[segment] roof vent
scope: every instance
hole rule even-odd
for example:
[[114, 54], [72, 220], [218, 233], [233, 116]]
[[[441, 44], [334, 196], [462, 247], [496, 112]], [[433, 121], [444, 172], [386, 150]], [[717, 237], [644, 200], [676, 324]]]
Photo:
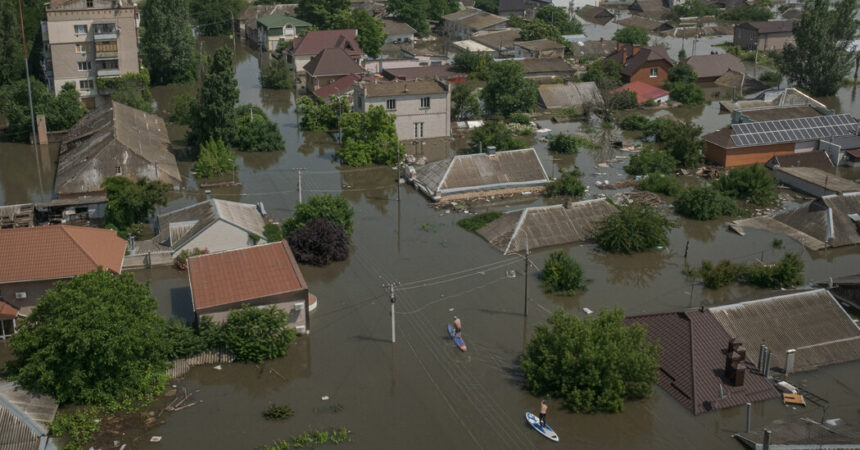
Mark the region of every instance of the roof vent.
[[487, 152], [489, 155], [493, 155], [496, 153], [497, 147], [495, 146], [488, 146], [487, 148]]

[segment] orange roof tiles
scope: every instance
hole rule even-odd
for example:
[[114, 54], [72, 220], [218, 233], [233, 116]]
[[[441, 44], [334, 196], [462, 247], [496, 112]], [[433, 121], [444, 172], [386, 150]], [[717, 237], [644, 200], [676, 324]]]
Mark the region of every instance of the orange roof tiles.
[[188, 270], [191, 287], [193, 307], [197, 311], [238, 302], [306, 289], [308, 288], [287, 242], [282, 241], [241, 249], [193, 257], [188, 259]]
[[99, 267], [120, 274], [127, 242], [117, 236], [115, 231], [95, 228], [64, 225], [55, 225], [30, 228], [6, 229], [0, 230], [0, 248], [4, 254], [0, 261], [0, 283], [4, 283], [39, 280], [50, 280], [68, 278], [95, 270]]
[[646, 83], [638, 81], [634, 81], [617, 88], [611, 92], [616, 93], [625, 90], [631, 91], [636, 94], [638, 103], [643, 103], [649, 100], [655, 100], [661, 97], [668, 96], [669, 92], [658, 87], [652, 86]]
[[14, 318], [18, 316], [19, 310], [15, 307], [8, 303], [0, 300], [0, 318]]

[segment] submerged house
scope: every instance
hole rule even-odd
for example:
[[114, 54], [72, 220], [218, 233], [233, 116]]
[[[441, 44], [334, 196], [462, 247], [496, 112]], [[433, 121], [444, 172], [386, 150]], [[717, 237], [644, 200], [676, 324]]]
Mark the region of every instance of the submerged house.
[[539, 94], [539, 103], [543, 108], [550, 109], [555, 109], [574, 108], [581, 111], [585, 105], [598, 105], [602, 103], [600, 92], [597, 86], [594, 82], [580, 82], [578, 83], [552, 84], [542, 84], [538, 86]]
[[698, 82], [715, 82], [729, 71], [739, 74], [745, 74], [745, 68], [743, 63], [738, 57], [731, 54], [726, 53], [724, 54], [719, 54], [697, 55], [689, 57], [686, 62], [692, 67], [698, 76]]
[[527, 247], [533, 249], [585, 241], [593, 238], [596, 225], [602, 220], [617, 211], [616, 207], [603, 199], [588, 200], [551, 206], [532, 207], [519, 211], [508, 212], [498, 219], [479, 229], [477, 233], [483, 237], [494, 247], [506, 254], [524, 251]]
[[650, 47], [617, 43], [617, 50], [606, 57], [619, 63], [621, 67], [622, 82], [627, 83], [638, 81], [655, 86], [663, 86], [668, 78], [668, 72], [675, 65], [675, 61], [668, 55], [666, 48], [660, 45], [655, 45]]
[[57, 401], [46, 395], [40, 395], [24, 389], [18, 382], [0, 382], [0, 448], [7, 450], [40, 450], [48, 448], [49, 432], [50, 426], [55, 417], [58, 407]]
[[416, 169], [410, 167], [409, 179], [416, 189], [434, 201], [459, 199], [479, 195], [486, 196], [503, 193], [532, 190], [541, 187], [549, 180], [537, 153], [533, 148], [495, 153], [492, 149], [488, 149], [489, 153], [482, 153], [466, 155], [459, 155], [439, 161], [427, 164]]

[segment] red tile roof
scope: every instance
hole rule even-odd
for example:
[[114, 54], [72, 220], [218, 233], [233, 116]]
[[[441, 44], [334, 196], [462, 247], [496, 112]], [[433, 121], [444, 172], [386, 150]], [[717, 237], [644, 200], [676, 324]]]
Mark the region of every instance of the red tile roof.
[[188, 270], [192, 294], [193, 307], [196, 311], [274, 295], [307, 289], [307, 286], [287, 241], [282, 241], [241, 249], [193, 257], [188, 259]]
[[0, 260], [0, 283], [4, 283], [39, 280], [51, 280], [68, 278], [95, 270], [99, 267], [120, 274], [127, 242], [117, 236], [115, 231], [103, 229], [62, 225], [30, 228], [6, 229], [0, 231], [0, 249], [3, 249], [3, 256]]
[[669, 92], [660, 88], [638, 81], [634, 81], [613, 90], [613, 93], [619, 92], [623, 90], [627, 90], [636, 94], [638, 103], [643, 103], [649, 100], [655, 100], [658, 98], [669, 95]]
[[14, 318], [18, 316], [19, 311], [17, 308], [10, 304], [1, 300], [0, 301], [0, 318], [6, 319], [10, 318]]
[[297, 38], [292, 41], [292, 45], [288, 52], [295, 56], [299, 56], [316, 55], [326, 48], [340, 48], [345, 50], [348, 55], [353, 56], [364, 54], [356, 40], [357, 29], [341, 29], [339, 30], [316, 30], [310, 31], [304, 36]]

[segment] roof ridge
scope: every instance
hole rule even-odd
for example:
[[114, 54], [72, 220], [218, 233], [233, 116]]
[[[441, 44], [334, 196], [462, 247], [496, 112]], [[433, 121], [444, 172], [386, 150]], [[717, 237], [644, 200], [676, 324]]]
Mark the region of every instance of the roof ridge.
[[[97, 267], [102, 267], [88, 251], [82, 247], [75, 237], [70, 233], [67, 228], [70, 225], [59, 225], [68, 238], [74, 243], [77, 248], [81, 250], [86, 257]], [[80, 228], [86, 228], [85, 226]]]
[[[28, 427], [33, 434], [37, 435], [37, 437], [42, 437], [47, 435], [47, 431], [41, 426], [31, 419], [27, 414], [5, 398], [4, 396], [0, 395], [0, 406], [4, 407], [9, 410], [11, 414]], [[20, 383], [16, 382], [10, 382], [0, 386], [0, 390], [4, 390], [10, 386], [20, 386]]]
[[815, 289], [807, 289], [791, 293], [756, 299], [749, 300], [727, 305], [722, 305], [708, 308], [709, 311], [715, 311], [719, 312], [723, 311], [736, 309], [737, 307], [754, 304], [755, 303], [796, 296], [808, 294], [821, 291], [825, 291], [829, 296], [833, 296], [824, 288], [817, 288]]

